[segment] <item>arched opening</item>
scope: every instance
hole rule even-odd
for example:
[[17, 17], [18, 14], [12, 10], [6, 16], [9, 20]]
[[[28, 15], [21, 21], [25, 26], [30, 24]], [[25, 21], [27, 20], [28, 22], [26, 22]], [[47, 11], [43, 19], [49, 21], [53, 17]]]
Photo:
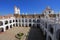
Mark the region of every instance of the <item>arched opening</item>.
[[40, 21], [41, 20], [37, 19], [37, 23], [40, 23]]
[[36, 23], [36, 20], [33, 20], [34, 23]]
[[18, 22], [17, 18], [16, 21], [17, 22]]
[[27, 22], [27, 19], [25, 19], [25, 22]]
[[29, 27], [31, 27], [31, 24], [29, 24]]
[[10, 25], [10, 28], [12, 28], [12, 25]]
[[24, 24], [22, 24], [22, 27], [24, 27]]
[[8, 21], [11, 23], [12, 23], [12, 20]]
[[37, 25], [33, 24], [33, 28], [37, 27], [35, 26]]
[[12, 25], [15, 27], [15, 24]]
[[37, 24], [37, 28], [40, 28], [40, 24]]
[[4, 29], [2, 28], [0, 28], [0, 32], [4, 32]]
[[48, 40], [52, 40], [53, 39], [49, 36], [48, 35]]
[[5, 24], [8, 24], [8, 21], [5, 21]]
[[21, 22], [21, 20], [18, 21]]
[[60, 28], [58, 31], [57, 29], [56, 35], [56, 39], [59, 40], [60, 40]]
[[47, 34], [46, 30], [45, 33], [45, 40], [46, 40]]
[[19, 23], [20, 28], [21, 26], [21, 24]]
[[14, 19], [13, 22], [15, 22]]
[[47, 28], [47, 22], [45, 22], [45, 28]]
[[23, 24], [24, 23], [24, 19], [22, 19]]
[[17, 26], [18, 26], [17, 22], [16, 25]]
[[27, 25], [26, 23], [26, 27], [29, 27]]
[[6, 30], [8, 30], [8, 28], [10, 27], [6, 26]]
[[1, 22], [0, 20], [0, 26], [4, 25], [3, 24], [2, 20]]
[[31, 19], [29, 19], [29, 22], [31, 22]]
[[51, 24], [49, 24], [49, 29], [47, 30], [49, 30], [52, 35], [53, 33], [53, 28]]

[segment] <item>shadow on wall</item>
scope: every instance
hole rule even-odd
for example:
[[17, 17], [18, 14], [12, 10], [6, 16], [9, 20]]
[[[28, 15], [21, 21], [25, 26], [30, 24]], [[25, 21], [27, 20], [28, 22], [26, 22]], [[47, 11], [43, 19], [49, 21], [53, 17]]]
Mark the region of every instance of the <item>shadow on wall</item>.
[[29, 32], [27, 38], [26, 36], [26, 40], [45, 40], [45, 39], [42, 32], [40, 28], [37, 28], [32, 26]]

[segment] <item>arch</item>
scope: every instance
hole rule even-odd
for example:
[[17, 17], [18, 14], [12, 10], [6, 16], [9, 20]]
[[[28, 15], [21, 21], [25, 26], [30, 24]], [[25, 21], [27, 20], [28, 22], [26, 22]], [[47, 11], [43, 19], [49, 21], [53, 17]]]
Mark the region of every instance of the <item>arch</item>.
[[40, 28], [40, 24], [37, 24], [37, 28]]
[[33, 28], [37, 27], [35, 26], [37, 25], [33, 24]]
[[45, 22], [45, 28], [47, 28], [47, 22]]
[[12, 21], [15, 22], [15, 20]]
[[52, 35], [54, 31], [54, 30], [51, 24], [49, 24], [49, 26], [48, 30], [49, 30]]
[[15, 24], [12, 25], [15, 26]]
[[21, 26], [21, 24], [19, 23], [20, 28]]
[[37, 23], [40, 23], [40, 21], [41, 20], [37, 19]]
[[24, 24], [22, 24], [22, 27], [24, 27]]
[[10, 25], [10, 28], [12, 28], [12, 25]]
[[30, 22], [29, 27], [31, 27], [31, 23]]
[[16, 21], [17, 22], [18, 22], [17, 18]]
[[1, 22], [0, 20], [0, 26], [4, 25], [3, 24], [2, 20]]
[[6, 19], [5, 24], [8, 24], [8, 21]]
[[21, 22], [21, 20], [18, 21]]
[[0, 28], [0, 32], [4, 32], [4, 29], [2, 28]]
[[16, 26], [18, 26], [18, 23], [16, 23]]
[[56, 39], [59, 40], [60, 40], [60, 30], [59, 28], [56, 32]]
[[11, 23], [12, 23], [12, 20], [8, 21]]
[[49, 36], [48, 35], [48, 40], [52, 40], [53, 39]]
[[33, 22], [36, 23], [36, 20], [34, 18]]
[[27, 19], [25, 19], [25, 22], [27, 22]]
[[24, 22], [24, 19], [22, 19], [22, 22]]
[[29, 27], [27, 25], [26, 23], [26, 27]]
[[8, 28], [10, 27], [6, 26], [6, 30], [8, 30]]
[[31, 22], [31, 19], [29, 19], [29, 22]]
[[47, 36], [47, 32], [45, 30], [45, 36], [44, 34], [45, 40]]

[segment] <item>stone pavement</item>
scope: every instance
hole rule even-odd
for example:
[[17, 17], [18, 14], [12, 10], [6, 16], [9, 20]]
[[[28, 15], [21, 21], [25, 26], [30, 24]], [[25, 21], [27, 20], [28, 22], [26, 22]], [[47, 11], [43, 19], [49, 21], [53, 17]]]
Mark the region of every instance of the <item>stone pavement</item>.
[[43, 34], [42, 33], [40, 29], [36, 28], [24, 27], [14, 27], [10, 29], [9, 29], [6, 31], [2, 33], [0, 33], [0, 40], [17, 40], [15, 37], [16, 34], [20, 32], [25, 33], [23, 34], [28, 35], [26, 39], [26, 36], [22, 37], [22, 40], [44, 40]]

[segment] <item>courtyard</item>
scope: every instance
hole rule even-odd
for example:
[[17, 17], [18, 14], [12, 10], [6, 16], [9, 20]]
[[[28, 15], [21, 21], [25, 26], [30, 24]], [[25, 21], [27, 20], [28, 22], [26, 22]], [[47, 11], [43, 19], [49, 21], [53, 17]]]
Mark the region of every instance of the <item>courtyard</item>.
[[7, 31], [0, 33], [0, 40], [17, 40], [19, 39], [15, 38], [15, 35], [20, 32], [25, 34], [27, 36], [22, 37], [22, 39], [20, 40], [44, 40], [44, 38], [43, 34], [42, 34], [40, 29], [38, 28], [25, 27], [14, 27], [12, 28], [7, 30]]

